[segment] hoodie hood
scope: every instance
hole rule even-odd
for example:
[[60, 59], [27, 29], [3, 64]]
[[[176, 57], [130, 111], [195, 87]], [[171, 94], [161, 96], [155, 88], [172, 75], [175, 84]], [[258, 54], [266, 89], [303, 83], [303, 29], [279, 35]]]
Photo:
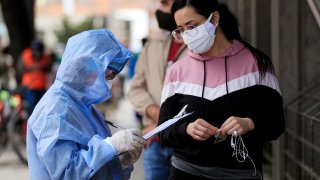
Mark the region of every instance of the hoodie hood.
[[72, 37], [68, 40], [61, 64], [58, 70], [54, 87], [62, 88], [65, 91], [76, 100], [81, 102], [88, 106], [89, 105], [100, 103], [107, 100], [111, 97], [111, 92], [107, 85], [105, 78], [106, 69], [111, 62], [119, 63], [124, 65], [132, 55], [115, 37], [111, 32], [105, 29], [100, 29], [96, 30], [91, 30], [83, 32]]
[[[232, 43], [232, 44], [224, 53], [217, 57], [215, 58], [219, 58], [223, 57], [236, 55], [239, 52], [245, 47], [244, 44], [243, 44], [237, 40], [233, 40]], [[191, 50], [189, 48], [188, 55], [197, 60], [200, 61], [212, 60], [212, 57], [211, 57], [197, 53], [195, 53]]]

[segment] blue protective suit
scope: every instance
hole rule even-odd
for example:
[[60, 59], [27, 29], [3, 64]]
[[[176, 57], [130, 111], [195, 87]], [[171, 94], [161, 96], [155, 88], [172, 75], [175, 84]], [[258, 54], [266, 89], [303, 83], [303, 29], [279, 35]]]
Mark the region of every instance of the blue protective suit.
[[93, 179], [128, 179], [133, 169], [133, 166], [123, 170], [117, 157], [115, 149], [102, 140], [111, 135], [110, 131], [104, 122], [104, 117], [93, 105], [104, 101], [111, 97], [111, 93], [106, 84], [105, 79], [106, 68], [110, 62], [124, 63], [131, 57], [131, 53], [127, 50], [117, 41], [112, 33], [104, 29], [96, 30], [86, 31], [70, 38], [67, 44], [63, 57], [62, 62], [58, 70], [55, 82], [49, 89], [37, 105], [28, 121], [27, 138], [27, 148], [29, 168], [31, 180], [52, 179], [66, 179], [70, 180]]

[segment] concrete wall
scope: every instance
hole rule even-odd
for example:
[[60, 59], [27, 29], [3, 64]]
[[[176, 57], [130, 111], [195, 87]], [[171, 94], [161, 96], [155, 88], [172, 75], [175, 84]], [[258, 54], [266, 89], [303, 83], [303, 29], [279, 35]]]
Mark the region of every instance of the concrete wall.
[[280, 80], [284, 94], [285, 99], [291, 99], [300, 91], [312, 85], [315, 81], [319, 81], [320, 69], [320, 30], [310, 10], [310, 8], [305, 0], [292, 0], [288, 1], [280, 1], [279, 5], [281, 10], [280, 13], [280, 60], [281, 69]]
[[279, 79], [280, 81], [283, 94], [286, 100], [292, 99], [298, 93], [300, 89], [299, 80], [299, 66], [300, 66], [299, 62], [300, 56], [299, 49], [300, 30], [299, 26], [300, 22], [299, 17], [299, 2], [302, 0], [291, 0], [289, 1], [280, 1], [279, 4], [281, 10], [280, 13], [279, 28], [280, 34], [279, 39], [280, 55], [279, 55], [281, 71], [279, 75]]
[[300, 35], [301, 61], [302, 72], [301, 83], [303, 88], [312, 85], [315, 81], [319, 81], [320, 79], [320, 30], [314, 18], [306, 1], [304, 0], [301, 3], [300, 29], [301, 37]]

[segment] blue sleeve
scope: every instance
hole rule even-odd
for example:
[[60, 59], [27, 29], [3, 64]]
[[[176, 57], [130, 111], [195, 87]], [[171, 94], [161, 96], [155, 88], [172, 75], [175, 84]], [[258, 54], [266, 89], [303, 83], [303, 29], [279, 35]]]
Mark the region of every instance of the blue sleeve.
[[124, 178], [127, 180], [129, 180], [131, 176], [131, 174], [134, 169], [133, 165], [132, 165], [124, 169], [123, 170]]
[[111, 146], [104, 142], [102, 137], [95, 135], [90, 140], [88, 135], [82, 130], [62, 120], [54, 120], [50, 119], [46, 124], [41, 133], [41, 135], [37, 144], [37, 151], [40, 159], [48, 171], [51, 179], [90, 179], [102, 166], [106, 164], [114, 158], [116, 154], [115, 150]]

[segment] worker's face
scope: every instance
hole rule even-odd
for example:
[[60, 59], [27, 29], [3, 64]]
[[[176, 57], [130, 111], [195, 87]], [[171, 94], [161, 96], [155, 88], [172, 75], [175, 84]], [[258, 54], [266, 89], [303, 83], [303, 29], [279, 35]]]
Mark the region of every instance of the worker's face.
[[114, 71], [110, 69], [107, 69], [105, 76], [105, 80], [107, 81], [112, 80], [117, 76], [117, 73]]
[[124, 60], [126, 61], [120, 62], [110, 62], [106, 70], [105, 77], [106, 80], [109, 81], [107, 80], [112, 80], [122, 71], [129, 59]]

